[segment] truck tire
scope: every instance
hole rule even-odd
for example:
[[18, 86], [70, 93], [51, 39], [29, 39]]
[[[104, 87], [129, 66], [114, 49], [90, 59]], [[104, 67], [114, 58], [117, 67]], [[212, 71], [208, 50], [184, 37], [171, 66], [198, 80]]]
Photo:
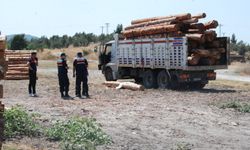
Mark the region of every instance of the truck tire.
[[104, 73], [106, 81], [116, 81], [113, 76], [113, 72], [111, 68], [107, 67], [109, 68], [106, 68]]
[[157, 88], [157, 85], [156, 72], [155, 72], [151, 70], [148, 70], [144, 72], [143, 75], [143, 83], [144, 87], [148, 89], [153, 88]]
[[170, 86], [170, 80], [169, 76], [165, 70], [163, 70], [158, 73], [157, 80], [158, 88], [163, 89], [169, 88]]
[[206, 85], [205, 83], [199, 82], [192, 82], [194, 83], [189, 83], [188, 86], [190, 90], [199, 90], [203, 89]]

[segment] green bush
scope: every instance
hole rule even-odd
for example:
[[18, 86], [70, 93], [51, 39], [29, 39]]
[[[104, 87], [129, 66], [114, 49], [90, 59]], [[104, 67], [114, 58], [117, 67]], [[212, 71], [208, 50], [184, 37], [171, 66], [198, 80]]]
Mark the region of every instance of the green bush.
[[41, 129], [39, 125], [34, 121], [34, 116], [27, 113], [24, 109], [19, 106], [15, 106], [17, 107], [13, 107], [10, 109], [5, 110], [4, 114], [5, 124], [4, 133], [5, 137], [10, 138], [16, 137], [19, 136], [36, 136], [40, 135], [41, 131]]
[[246, 113], [250, 113], [250, 105], [246, 103], [241, 103], [237, 101], [232, 101], [234, 102], [229, 102], [221, 105], [220, 108], [224, 109], [228, 108], [232, 108], [240, 112]]
[[73, 149], [75, 150], [80, 149], [78, 150], [83, 149], [90, 150], [95, 149], [96, 146], [111, 143], [111, 138], [102, 131], [100, 127], [96, 122], [94, 119], [82, 118], [74, 118], [64, 122], [63, 121], [59, 121], [52, 126], [53, 127], [47, 130], [47, 135], [50, 140], [61, 141], [61, 145], [63, 149], [68, 149], [66, 150]]

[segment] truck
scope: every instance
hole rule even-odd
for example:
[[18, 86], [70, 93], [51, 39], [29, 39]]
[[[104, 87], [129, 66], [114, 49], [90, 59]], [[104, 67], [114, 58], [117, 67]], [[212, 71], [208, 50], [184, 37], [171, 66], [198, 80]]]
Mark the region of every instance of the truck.
[[216, 74], [215, 70], [220, 69], [227, 69], [229, 61], [228, 38], [226, 37], [219, 37], [218, 39], [223, 42], [223, 47], [226, 51], [221, 57], [219, 61], [216, 65], [199, 65], [193, 66], [188, 64], [188, 50], [189, 42], [186, 36], [180, 37], [152, 38], [130, 39], [119, 39], [119, 35], [115, 34], [114, 40], [106, 43], [100, 53], [99, 58], [99, 70], [101, 70], [107, 81], [115, 81], [119, 79], [134, 79], [136, 83], [142, 84], [146, 88], [159, 88], [163, 89], [167, 88], [176, 89], [182, 88], [197, 89], [202, 89], [211, 80], [216, 80]]

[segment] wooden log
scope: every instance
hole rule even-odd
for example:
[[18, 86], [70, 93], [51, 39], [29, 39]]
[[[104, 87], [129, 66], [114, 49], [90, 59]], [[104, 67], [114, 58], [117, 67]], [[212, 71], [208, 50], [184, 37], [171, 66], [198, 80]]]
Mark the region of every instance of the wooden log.
[[7, 61], [8, 66], [10, 64], [26, 64], [27, 66], [27, 61]]
[[9, 71], [11, 72], [7, 72], [6, 75], [7, 76], [12, 76], [12, 75], [16, 76], [20, 76], [27, 75], [28, 77], [29, 73], [30, 72], [25, 72], [19, 71], [21, 72], [17, 71], [16, 72], [14, 71]]
[[189, 28], [192, 29], [198, 29], [202, 31], [205, 31], [205, 27], [203, 23], [192, 23], [194, 24], [190, 24]]
[[176, 17], [172, 17], [170, 18], [159, 20], [146, 22], [133, 25], [126, 27], [125, 30], [129, 30], [143, 27], [151, 26], [155, 25], [164, 24], [166, 25], [169, 24], [167, 25], [172, 24], [177, 22], [177, 21]]
[[149, 35], [160, 34], [164, 33], [175, 32], [179, 30], [179, 26], [175, 24], [176, 25], [172, 25], [158, 26], [150, 27], [139, 29], [129, 30], [123, 31], [123, 35], [127, 38], [142, 36]]
[[206, 23], [204, 23], [205, 29], [207, 30], [217, 28], [219, 24], [218, 21], [214, 20], [210, 21]]
[[105, 86], [118, 89], [127, 89], [135, 91], [140, 91], [144, 90], [144, 87], [141, 85], [135, 84], [137, 83], [127, 82], [123, 82], [111, 81], [107, 81], [103, 83]]
[[24, 70], [28, 69], [28, 66], [23, 66], [25, 67], [22, 66], [20, 67], [8, 67], [8, 70]]
[[7, 60], [10, 61], [28, 61], [30, 59], [27, 57], [8, 57]]
[[6, 42], [4, 41], [0, 41], [0, 50], [5, 50], [6, 48]]
[[201, 57], [197, 54], [193, 53], [195, 54], [193, 54], [189, 57], [188, 58], [188, 64], [191, 65], [197, 65], [198, 64]]
[[214, 58], [210, 58], [212, 57], [208, 58], [201, 58], [199, 62], [199, 65], [205, 66], [203, 65], [207, 66], [210, 66], [215, 65], [217, 60]]
[[211, 42], [215, 40], [217, 36], [216, 32], [212, 30], [208, 30], [210, 31], [206, 31], [204, 32], [205, 38], [206, 41]]
[[203, 49], [198, 49], [193, 52], [197, 54], [201, 57], [208, 57], [212, 54], [211, 53], [209, 50]]
[[148, 22], [153, 21], [159, 20], [166, 19], [173, 17], [177, 17], [175, 18], [180, 21], [185, 20], [191, 19], [191, 15], [190, 13], [186, 13], [186, 14], [170, 15], [171, 16], [157, 17], [147, 18], [135, 20], [134, 19], [131, 23], [132, 25], [137, 24]]
[[194, 15], [193, 14], [192, 18], [201, 19], [206, 18], [206, 13], [202, 13]]
[[198, 23], [199, 20], [196, 18], [192, 18], [190, 19], [181, 21], [183, 22], [181, 23], [188, 24]]
[[7, 76], [6, 75], [5, 80], [27, 80], [30, 78], [27, 76]]
[[205, 41], [205, 39], [204, 34], [186, 34], [186, 37], [190, 40], [196, 41], [202, 43], [206, 42]]

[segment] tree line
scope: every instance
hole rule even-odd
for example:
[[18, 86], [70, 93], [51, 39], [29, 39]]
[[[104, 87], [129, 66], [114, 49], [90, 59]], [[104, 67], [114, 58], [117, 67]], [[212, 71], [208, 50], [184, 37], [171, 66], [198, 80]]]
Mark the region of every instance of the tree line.
[[236, 38], [236, 36], [237, 35], [233, 34], [230, 41], [230, 47], [231, 51], [235, 51], [240, 55], [245, 56], [246, 52], [250, 52], [250, 45], [241, 40], [239, 42]]
[[97, 42], [101, 43], [105, 43], [111, 40], [113, 40], [113, 35], [116, 33], [120, 33], [123, 29], [123, 25], [119, 24], [114, 32], [110, 34], [104, 35], [106, 34], [97, 35], [90, 33], [81, 32], [76, 34], [72, 36], [65, 35], [61, 36], [55, 35], [49, 38], [48, 39], [45, 35], [39, 38], [34, 38], [30, 40], [32, 41], [27, 41], [24, 34], [15, 35], [12, 40], [11, 39], [8, 43], [8, 48], [12, 50], [24, 50], [22, 49], [33, 50], [44, 49], [48, 48], [49, 49], [62, 48], [66, 48], [70, 46], [71, 45], [75, 47], [87, 46], [91, 43], [97, 43]]

